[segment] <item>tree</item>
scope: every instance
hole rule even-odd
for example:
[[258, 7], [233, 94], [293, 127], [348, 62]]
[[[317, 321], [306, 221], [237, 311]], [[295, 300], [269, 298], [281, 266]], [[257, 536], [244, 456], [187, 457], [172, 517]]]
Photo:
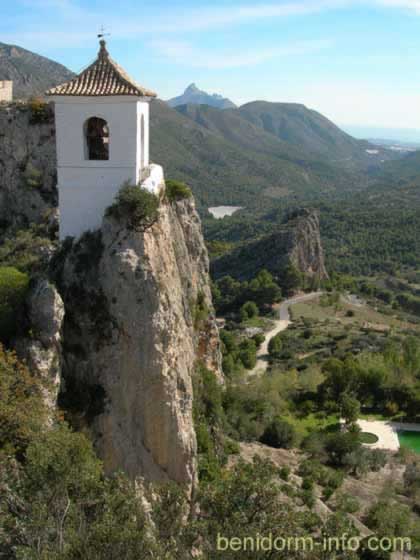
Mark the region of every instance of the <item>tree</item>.
[[[205, 558], [217, 560], [253, 559], [257, 556], [263, 560], [273, 558], [273, 550], [256, 552], [250, 549], [237, 552], [225, 545], [230, 538], [241, 539], [258, 535], [268, 537], [273, 530], [282, 537], [307, 537], [314, 528], [313, 516], [305, 512], [301, 512], [284, 502], [279, 508], [280, 491], [274, 480], [278, 477], [278, 471], [271, 462], [254, 457], [252, 463], [246, 463], [242, 460], [238, 461], [233, 469], [226, 469], [218, 480], [201, 486], [198, 497], [200, 510], [197, 521], [192, 524], [192, 529], [199, 538], [197, 542]], [[313, 558], [311, 553], [302, 554], [302, 551], [287, 550], [275, 556], [281, 559], [306, 559]]]
[[283, 346], [282, 337], [280, 333], [274, 337], [270, 339], [268, 346], [269, 355], [274, 358], [279, 357], [279, 356], [283, 349]]
[[0, 452], [7, 454], [15, 454], [19, 459], [23, 458], [26, 448], [43, 429], [47, 416], [47, 411], [42, 399], [43, 386], [39, 378], [32, 376], [26, 366], [20, 362], [14, 353], [5, 350], [0, 343]]
[[288, 449], [294, 446], [296, 442], [296, 432], [294, 426], [277, 416], [267, 427], [260, 439], [261, 442], [271, 447]]
[[159, 212], [159, 198], [154, 194], [139, 186], [133, 186], [126, 182], [120, 189], [115, 198], [115, 202], [107, 208], [106, 215], [111, 217], [120, 222], [126, 224], [128, 228], [137, 231], [144, 231], [148, 229], [158, 220]]
[[256, 342], [252, 339], [246, 339], [240, 343], [239, 348], [239, 357], [245, 368], [250, 369], [254, 368], [256, 364]]
[[357, 399], [346, 393], [344, 393], [341, 398], [341, 414], [345, 421], [347, 425], [355, 424], [360, 416], [361, 411], [361, 407], [360, 403]]
[[330, 435], [326, 441], [326, 450], [328, 454], [330, 463], [334, 466], [339, 467], [345, 465], [345, 457], [359, 449], [361, 445], [358, 438], [358, 435], [350, 432], [338, 432]]
[[138, 490], [132, 482], [122, 475], [109, 478], [104, 477], [101, 462], [97, 459], [90, 443], [84, 435], [72, 432], [63, 422], [49, 428], [28, 446], [24, 465], [12, 465], [3, 460], [0, 470], [0, 504], [1, 532], [8, 539], [0, 539], [0, 555], [10, 559], [25, 558], [31, 559], [46, 558], [105, 560], [112, 558], [123, 558], [128, 560], [166, 558], [160, 545], [153, 537]]
[[281, 285], [284, 290], [289, 294], [295, 291], [300, 288], [303, 284], [303, 275], [297, 268], [293, 263], [289, 263], [283, 272], [281, 276]]
[[248, 291], [250, 295], [250, 299], [256, 302], [260, 309], [265, 306], [269, 306], [281, 300], [281, 289], [275, 281], [271, 273], [264, 269], [258, 273], [255, 279], [251, 281], [248, 287]]
[[0, 339], [7, 342], [15, 335], [20, 312], [23, 306], [29, 283], [29, 277], [25, 274], [12, 267], [0, 267]]
[[259, 311], [258, 307], [255, 302], [251, 301], [247, 301], [241, 308], [240, 313], [241, 321], [245, 321], [252, 318], [258, 317], [259, 313]]

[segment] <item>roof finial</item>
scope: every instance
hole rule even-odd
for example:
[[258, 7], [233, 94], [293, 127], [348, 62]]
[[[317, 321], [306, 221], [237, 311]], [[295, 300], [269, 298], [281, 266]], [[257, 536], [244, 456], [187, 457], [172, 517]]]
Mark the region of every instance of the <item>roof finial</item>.
[[100, 31], [97, 36], [100, 40], [100, 47], [99, 56], [108, 56], [108, 52], [106, 48], [106, 42], [104, 38], [105, 37], [110, 35], [110, 33], [106, 33], [105, 30], [104, 26], [101, 26]]

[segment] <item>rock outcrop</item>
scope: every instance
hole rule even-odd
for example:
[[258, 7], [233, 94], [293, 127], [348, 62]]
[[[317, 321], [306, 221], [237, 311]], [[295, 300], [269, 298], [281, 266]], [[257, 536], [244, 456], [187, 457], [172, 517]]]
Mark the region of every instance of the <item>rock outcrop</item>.
[[241, 246], [230, 253], [215, 260], [212, 266], [215, 277], [221, 276], [227, 273], [240, 279], [251, 279], [262, 269], [267, 269], [280, 279], [288, 264], [292, 264], [307, 277], [322, 280], [329, 277], [325, 267], [324, 254], [320, 234], [319, 214], [317, 210], [304, 208], [289, 213], [284, 223], [280, 224], [273, 233]]
[[21, 105], [0, 106], [0, 225], [4, 228], [23, 228], [32, 223], [38, 224], [57, 217], [57, 209], [55, 137], [55, 128], [51, 109], [45, 106], [32, 108], [28, 105]]
[[53, 412], [57, 404], [57, 399], [61, 382], [61, 332], [64, 316], [64, 304], [56, 288], [46, 280], [39, 280], [32, 286], [28, 295], [26, 304], [27, 310], [27, 318], [29, 326], [27, 335], [18, 339], [16, 343], [16, 348], [20, 357], [25, 360], [32, 372], [42, 378], [45, 382], [44, 400], [49, 408]]
[[62, 404], [76, 415], [83, 425], [88, 427], [107, 472], [122, 469], [133, 477], [142, 476], [147, 480], [175, 480], [192, 488], [196, 478], [196, 443], [192, 414], [193, 397], [192, 378], [199, 358], [215, 371], [221, 381], [219, 337], [214, 322], [208, 273], [208, 258], [201, 232], [201, 225], [191, 198], [176, 202], [161, 201], [158, 221], [144, 233], [128, 229], [109, 217], [105, 218], [100, 231], [86, 234], [77, 242], [63, 248], [62, 255], [56, 259], [56, 278], [66, 309], [63, 331], [63, 387]]

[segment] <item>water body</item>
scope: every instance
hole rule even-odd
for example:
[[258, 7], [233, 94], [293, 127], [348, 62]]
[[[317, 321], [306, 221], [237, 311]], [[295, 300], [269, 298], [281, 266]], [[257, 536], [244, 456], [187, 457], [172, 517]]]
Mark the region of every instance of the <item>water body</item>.
[[399, 431], [398, 436], [401, 446], [409, 448], [419, 454], [420, 454], [420, 432], [408, 431]]
[[243, 209], [243, 207], [237, 206], [217, 206], [219, 207], [214, 207], [208, 208], [208, 211], [212, 214], [214, 218], [218, 219], [222, 219], [226, 216], [231, 216], [236, 212], [239, 210]]

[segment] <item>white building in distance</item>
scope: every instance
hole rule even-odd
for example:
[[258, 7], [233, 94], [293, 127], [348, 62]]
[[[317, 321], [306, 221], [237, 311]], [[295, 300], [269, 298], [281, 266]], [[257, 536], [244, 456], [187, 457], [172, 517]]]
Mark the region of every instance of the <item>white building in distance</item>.
[[10, 103], [13, 99], [13, 81], [7, 80], [0, 80], [0, 102]]
[[120, 187], [126, 182], [143, 187], [157, 194], [164, 184], [162, 167], [149, 164], [149, 104], [155, 93], [135, 83], [119, 65], [110, 58], [105, 41], [101, 40], [97, 59], [77, 77], [46, 92], [55, 105], [58, 189], [60, 216], [60, 240], [68, 236], [78, 237], [88, 230], [99, 229], [106, 208], [111, 205]]

